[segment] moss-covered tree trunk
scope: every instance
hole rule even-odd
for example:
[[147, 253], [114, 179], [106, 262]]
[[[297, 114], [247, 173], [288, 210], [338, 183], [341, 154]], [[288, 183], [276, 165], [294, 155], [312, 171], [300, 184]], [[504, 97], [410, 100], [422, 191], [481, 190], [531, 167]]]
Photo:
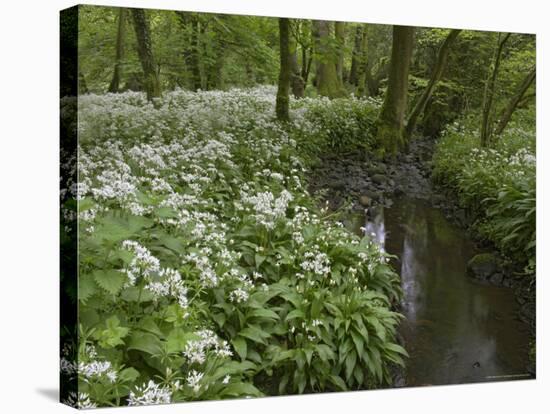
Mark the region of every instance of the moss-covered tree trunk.
[[336, 64], [336, 69], [338, 78], [341, 85], [345, 84], [344, 83], [344, 63], [345, 41], [345, 22], [335, 22], [335, 36], [337, 48], [336, 53], [337, 57]]
[[355, 32], [354, 41], [354, 45], [352, 53], [352, 59], [349, 77], [348, 80], [350, 85], [354, 86], [358, 86], [360, 70], [360, 67], [363, 63], [361, 58], [362, 53], [363, 33], [364, 25], [357, 25]]
[[436, 63], [429, 81], [421, 96], [419, 97], [412, 110], [408, 118], [405, 132], [406, 134], [405, 138], [408, 139], [416, 126], [419, 117], [424, 111], [427, 103], [431, 97], [438, 83], [442, 76], [445, 69], [448, 56], [452, 45], [460, 33], [460, 29], [453, 29], [448, 35], [443, 42], [439, 49]]
[[316, 84], [318, 92], [321, 96], [326, 96], [331, 98], [342, 97], [346, 95], [337, 73], [337, 54], [331, 46], [330, 29], [330, 22], [326, 21], [320, 21], [316, 20], [312, 22], [312, 29], [314, 40], [317, 73], [316, 78]]
[[381, 150], [381, 155], [395, 156], [397, 152], [403, 149], [406, 143], [404, 134], [405, 124], [405, 116], [407, 104], [409, 69], [413, 49], [414, 31], [414, 27], [402, 26], [393, 26], [393, 32], [392, 49], [390, 63], [388, 85], [383, 105], [378, 119], [376, 123], [376, 138]]
[[302, 72], [300, 67], [298, 63], [298, 59], [297, 42], [294, 36], [290, 35], [289, 40], [290, 66], [291, 64], [291, 81], [290, 81], [292, 93], [296, 98], [303, 98], [305, 90], [305, 83], [302, 77]]
[[512, 97], [501, 115], [495, 131], [496, 136], [500, 135], [505, 129], [518, 105], [531, 85], [535, 81], [536, 75], [536, 67], [533, 68], [526, 76], [522, 81], [513, 97]]
[[289, 19], [285, 18], [279, 18], [279, 29], [280, 51], [280, 65], [278, 87], [276, 99], [276, 116], [279, 121], [289, 121], [289, 96], [291, 72], [291, 57], [289, 41], [290, 34], [289, 25]]
[[199, 17], [194, 13], [178, 11], [175, 13], [178, 16], [181, 27], [185, 33], [185, 43], [183, 52], [186, 69], [190, 76], [190, 89], [194, 91], [202, 88], [202, 78], [200, 64], [200, 48]]
[[483, 99], [482, 108], [482, 117], [480, 131], [480, 140], [481, 146], [485, 147], [489, 145], [492, 133], [492, 125], [491, 114], [493, 107], [493, 101], [495, 90], [495, 86], [501, 60], [502, 52], [505, 44], [510, 37], [510, 33], [508, 33], [503, 36], [499, 32], [498, 42], [496, 47], [492, 69], [486, 82]]
[[120, 8], [118, 16], [117, 35], [116, 42], [115, 63], [113, 75], [108, 91], [114, 93], [119, 93], [122, 74], [122, 62], [124, 58], [125, 40], [126, 26], [126, 22], [127, 10], [124, 8]]
[[159, 81], [153, 54], [149, 23], [143, 9], [132, 9], [133, 23], [136, 35], [138, 53], [144, 75], [144, 82], [147, 99], [151, 101], [153, 99], [161, 96], [160, 82]]

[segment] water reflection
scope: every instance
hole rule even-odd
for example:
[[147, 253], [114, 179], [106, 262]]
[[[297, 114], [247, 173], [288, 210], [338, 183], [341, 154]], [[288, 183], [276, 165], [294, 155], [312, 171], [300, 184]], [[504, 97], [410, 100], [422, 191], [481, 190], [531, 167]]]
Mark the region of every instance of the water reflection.
[[376, 241], [381, 248], [383, 252], [385, 248], [386, 232], [385, 227], [384, 212], [384, 208], [381, 206], [375, 206], [370, 208], [366, 211], [367, 219], [365, 225], [362, 229], [364, 233], [370, 236], [372, 240]]
[[528, 345], [528, 335], [526, 327], [515, 318], [516, 304], [511, 289], [476, 284], [466, 276], [466, 262], [476, 253], [474, 245], [464, 236], [463, 231], [452, 226], [439, 211], [419, 200], [401, 199], [385, 212], [381, 210], [372, 215], [363, 230], [374, 238], [390, 253], [399, 257], [393, 264], [400, 269], [404, 294], [402, 311], [406, 318], [400, 329], [411, 357], [408, 362], [406, 376], [407, 385], [447, 384], [505, 379], [526, 379], [525, 370]]

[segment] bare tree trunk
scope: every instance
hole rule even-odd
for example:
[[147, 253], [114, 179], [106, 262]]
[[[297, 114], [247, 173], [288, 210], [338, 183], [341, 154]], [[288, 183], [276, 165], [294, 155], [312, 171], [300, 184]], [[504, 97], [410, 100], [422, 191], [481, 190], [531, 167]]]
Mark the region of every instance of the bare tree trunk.
[[510, 33], [505, 34], [503, 38], [499, 32], [498, 45], [495, 51], [494, 61], [492, 70], [486, 83], [483, 100], [482, 109], [482, 118], [480, 134], [480, 140], [481, 146], [486, 147], [490, 141], [492, 133], [492, 125], [491, 114], [493, 103], [495, 85], [501, 60], [502, 51], [506, 41], [510, 38]]
[[439, 49], [436, 64], [428, 84], [419, 98], [409, 116], [405, 130], [406, 138], [408, 139], [414, 130], [419, 116], [424, 112], [427, 103], [431, 97], [438, 83], [442, 76], [445, 69], [448, 56], [452, 45], [460, 33], [460, 29], [453, 29], [449, 34], [444, 41]]
[[330, 47], [330, 22], [315, 20], [312, 25], [315, 48], [317, 57], [316, 66], [317, 71], [316, 84], [319, 94], [325, 96], [332, 98], [345, 96], [345, 93], [338, 77], [336, 63], [337, 57]]
[[116, 50], [115, 63], [113, 77], [110, 84], [108, 91], [113, 93], [117, 93], [119, 91], [122, 74], [122, 61], [124, 58], [125, 37], [126, 27], [126, 19], [127, 11], [124, 7], [119, 9], [118, 22], [116, 44]]
[[536, 67], [534, 67], [527, 75], [523, 80], [519, 86], [516, 93], [510, 100], [508, 104], [500, 117], [498, 124], [495, 130], [495, 136], [501, 135], [506, 127], [512, 116], [512, 115], [528, 89], [535, 80], [536, 76]]
[[377, 140], [381, 147], [382, 155], [388, 155], [395, 156], [397, 152], [404, 148], [406, 143], [404, 135], [404, 127], [407, 104], [408, 86], [409, 68], [412, 54], [414, 38], [414, 27], [402, 26], [393, 26], [393, 36], [388, 85], [383, 105], [378, 119], [376, 123], [376, 132]]
[[289, 45], [289, 19], [285, 18], [279, 18], [280, 59], [280, 66], [278, 88], [276, 100], [276, 116], [279, 121], [289, 121], [289, 95], [291, 72], [291, 57]]
[[336, 66], [337, 75], [340, 83], [343, 85], [344, 75], [343, 77], [344, 65], [344, 59], [345, 37], [345, 22], [335, 22], [335, 37], [338, 48], [336, 54], [337, 55]]
[[157, 72], [155, 69], [155, 63], [152, 50], [152, 45], [148, 20], [147, 20], [143, 9], [132, 9], [132, 14], [135, 32], [136, 34], [138, 53], [144, 74], [145, 82], [144, 81], [147, 98], [150, 102], [154, 98], [160, 97], [161, 95], [160, 85]]

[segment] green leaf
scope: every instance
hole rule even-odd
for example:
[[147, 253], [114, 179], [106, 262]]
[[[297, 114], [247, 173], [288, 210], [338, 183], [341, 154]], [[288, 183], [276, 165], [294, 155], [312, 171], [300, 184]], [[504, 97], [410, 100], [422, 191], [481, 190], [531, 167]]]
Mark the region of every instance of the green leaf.
[[346, 379], [348, 382], [352, 375], [355, 368], [357, 359], [357, 355], [355, 351], [350, 351], [347, 356], [346, 358], [345, 367], [346, 375]]
[[93, 272], [94, 279], [100, 287], [104, 289], [108, 293], [115, 295], [119, 293], [127, 279], [126, 275], [120, 271], [111, 269], [113, 270], [97, 270]]
[[243, 362], [246, 358], [247, 352], [247, 344], [245, 339], [241, 337], [235, 337], [231, 341], [235, 350], [240, 357]]
[[326, 362], [329, 360], [333, 360], [334, 358], [334, 353], [332, 349], [327, 345], [323, 344], [320, 344], [316, 345], [318, 355], [322, 361]]
[[129, 338], [127, 349], [131, 350], [132, 349], [141, 351], [151, 355], [160, 355], [162, 348], [162, 344], [159, 338], [151, 333], [136, 332]]
[[182, 352], [189, 341], [200, 339], [197, 335], [191, 332], [188, 332], [184, 330], [179, 328], [175, 328], [169, 333], [166, 339], [165, 349], [169, 353], [173, 353]]
[[248, 315], [252, 318], [253, 317], [261, 318], [278, 320], [279, 318], [278, 314], [272, 310], [271, 309], [263, 308], [259, 308], [254, 310]]
[[305, 315], [303, 311], [299, 309], [296, 309], [288, 313], [285, 319], [287, 321], [298, 318], [299, 319], [305, 319]]
[[98, 289], [93, 277], [90, 275], [81, 275], [78, 280], [78, 298], [81, 302], [85, 303], [88, 299], [96, 293]]
[[235, 383], [231, 383], [226, 386], [221, 392], [221, 396], [230, 396], [235, 397], [246, 396], [259, 397], [263, 395], [255, 386], [250, 383], [240, 382]]
[[240, 362], [231, 360], [225, 363], [214, 372], [209, 378], [214, 381], [227, 375], [237, 375], [242, 374], [248, 371], [254, 372], [257, 368], [256, 364], [250, 361], [246, 361]]
[[133, 286], [123, 289], [122, 294], [121, 292], [120, 298], [128, 302], [137, 302], [141, 303], [151, 301], [154, 297], [152, 291], [145, 289], [141, 289], [135, 286]]
[[282, 377], [278, 387], [279, 393], [280, 395], [284, 395], [286, 390], [286, 387], [288, 383], [289, 379], [289, 373], [285, 373]]
[[129, 328], [119, 326], [120, 322], [117, 316], [113, 316], [106, 320], [106, 330], [99, 330], [94, 334], [94, 338], [97, 339], [100, 345], [105, 348], [112, 348], [124, 344], [123, 338], [129, 333]]
[[246, 338], [258, 343], [265, 344], [265, 339], [269, 337], [270, 335], [264, 332], [255, 325], [250, 325], [245, 328], [239, 332], [239, 335]]
[[336, 375], [332, 375], [329, 377], [331, 382], [341, 390], [344, 391], [348, 390], [347, 389], [346, 383], [344, 381], [340, 376]]
[[391, 343], [387, 343], [386, 345], [385, 343], [385, 348], [391, 351], [398, 353], [407, 357], [409, 357], [409, 355], [405, 349], [401, 346], [397, 344]]
[[140, 376], [139, 372], [135, 369], [131, 367], [124, 369], [120, 371], [118, 377], [119, 381], [124, 382], [134, 382]]
[[255, 257], [256, 268], [259, 268], [261, 265], [266, 259], [266, 257], [257, 253], [256, 252]]
[[364, 352], [364, 342], [360, 335], [354, 330], [356, 329], [352, 329], [351, 332], [352, 339], [355, 345], [357, 353], [357, 354], [361, 360]]

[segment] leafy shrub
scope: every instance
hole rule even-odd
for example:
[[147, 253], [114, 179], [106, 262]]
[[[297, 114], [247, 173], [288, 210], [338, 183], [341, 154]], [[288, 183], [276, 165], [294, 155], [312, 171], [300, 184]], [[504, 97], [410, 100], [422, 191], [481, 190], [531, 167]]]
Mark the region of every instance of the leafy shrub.
[[305, 118], [315, 127], [316, 138], [312, 141], [317, 144], [323, 143], [323, 150], [342, 152], [353, 150], [371, 150], [375, 141], [371, 131], [375, 122], [381, 105], [379, 101], [373, 98], [360, 99], [356, 98], [329, 99], [324, 97], [314, 99], [308, 98], [296, 101], [294, 106], [305, 111]]
[[[79, 271], [78, 295], [80, 324], [78, 341], [63, 348], [62, 370], [67, 377], [78, 377], [81, 393], [64, 396], [68, 402], [81, 407], [147, 404], [298, 392], [374, 387], [389, 381], [389, 365], [401, 362], [405, 352], [395, 341], [395, 331], [400, 315], [391, 310], [391, 304], [400, 297], [399, 279], [387, 263], [387, 257], [372, 241], [355, 237], [319, 210], [305, 189], [304, 174], [308, 157], [300, 140], [313, 135], [306, 115], [294, 112], [294, 122], [284, 128], [272, 120], [274, 96], [271, 88], [193, 93], [181, 91], [166, 94], [156, 109], [135, 93], [83, 96], [79, 104], [80, 141], [78, 170], [79, 182], [67, 182], [61, 199], [69, 220], [78, 213]], [[63, 226], [61, 232], [75, 232], [72, 226]], [[77, 199], [77, 212], [68, 213]]]
[[[512, 123], [498, 140], [493, 148], [480, 148], [479, 138], [473, 127], [476, 123], [474, 119], [470, 119], [461, 124], [455, 124], [447, 128], [436, 149], [433, 174], [436, 181], [455, 191], [463, 207], [467, 208], [475, 219], [475, 228], [485, 237], [490, 240], [508, 256], [526, 265], [525, 271], [530, 274], [535, 273], [536, 233], [536, 170], [534, 125], [524, 119], [519, 122]], [[519, 117], [526, 116], [520, 112]], [[519, 127], [520, 122], [524, 127]]]

